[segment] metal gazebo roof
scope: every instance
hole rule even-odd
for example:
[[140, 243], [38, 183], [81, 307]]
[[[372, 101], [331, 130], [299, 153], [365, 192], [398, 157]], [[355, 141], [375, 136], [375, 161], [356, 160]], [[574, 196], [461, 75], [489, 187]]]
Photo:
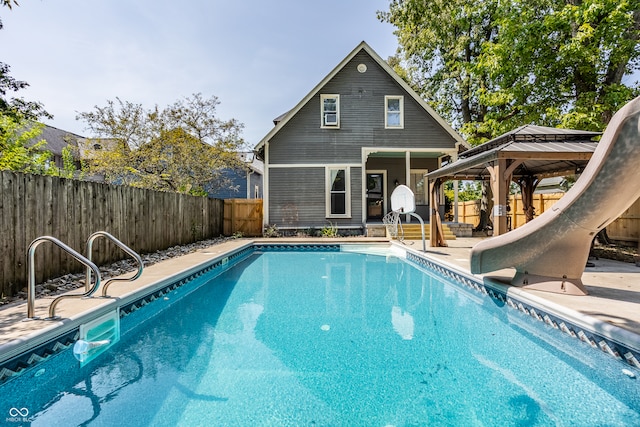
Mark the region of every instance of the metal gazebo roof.
[[490, 174], [487, 167], [499, 159], [505, 159], [519, 163], [512, 171], [513, 180], [523, 176], [536, 176], [540, 178], [562, 175], [573, 174], [582, 170], [586, 165], [595, 150], [597, 143], [593, 141], [593, 137], [600, 136], [600, 132], [594, 132], [554, 128], [531, 125], [525, 125], [460, 154], [458, 160], [428, 174], [429, 179], [439, 178], [443, 179], [478, 180], [488, 179]]

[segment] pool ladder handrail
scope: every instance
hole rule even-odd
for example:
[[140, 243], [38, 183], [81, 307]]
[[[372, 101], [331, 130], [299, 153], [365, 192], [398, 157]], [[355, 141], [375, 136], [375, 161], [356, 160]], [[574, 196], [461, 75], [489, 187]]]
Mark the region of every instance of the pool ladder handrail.
[[83, 294], [67, 294], [59, 296], [53, 300], [49, 307], [49, 318], [55, 319], [55, 309], [57, 305], [62, 299], [69, 298], [82, 298], [89, 297], [94, 294], [100, 285], [101, 279], [100, 271], [96, 265], [88, 259], [55, 237], [49, 236], [41, 236], [32, 241], [28, 248], [27, 257], [28, 282], [27, 297], [27, 317], [30, 319], [36, 319], [35, 314], [35, 268], [34, 257], [36, 248], [41, 244], [47, 241], [53, 243], [68, 253], [78, 261], [87, 267], [88, 271], [91, 270], [95, 273], [96, 279], [92, 287], [88, 281], [85, 285], [86, 292]]
[[[103, 284], [102, 293], [102, 297], [108, 297], [107, 292], [109, 285], [116, 281], [132, 281], [137, 279], [142, 273], [144, 268], [142, 259], [139, 254], [134, 251], [108, 232], [104, 231], [97, 231], [88, 238], [86, 246], [87, 259], [92, 260], [93, 242], [99, 237], [104, 237], [110, 240], [135, 260], [138, 265], [138, 270], [133, 276], [121, 278], [112, 278], [108, 280]], [[86, 277], [86, 284], [90, 283], [91, 279], [91, 269], [87, 266]]]

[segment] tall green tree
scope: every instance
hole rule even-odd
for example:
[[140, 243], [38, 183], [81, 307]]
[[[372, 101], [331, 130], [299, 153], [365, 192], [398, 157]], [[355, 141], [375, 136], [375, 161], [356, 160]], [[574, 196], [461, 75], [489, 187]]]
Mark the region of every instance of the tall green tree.
[[499, 36], [494, 42], [485, 44], [483, 56], [478, 66], [496, 83], [494, 92], [480, 94], [484, 102], [493, 108], [488, 121], [505, 120], [509, 125], [531, 123], [599, 131], [603, 130], [615, 112], [624, 104], [639, 94], [637, 82], [630, 86], [623, 85], [623, 77], [639, 69], [640, 61], [640, 0], [513, 0], [502, 3], [498, 20]]
[[226, 178], [225, 169], [235, 169], [247, 167], [237, 154], [245, 147], [241, 134], [243, 125], [235, 120], [221, 120], [217, 114], [218, 99], [214, 96], [207, 98], [198, 93], [160, 109], [157, 105], [151, 109], [145, 109], [142, 105], [120, 100], [108, 101], [106, 107], [95, 106], [93, 111], [79, 113], [78, 119], [83, 120], [91, 132], [99, 138], [95, 141], [101, 149], [91, 151], [91, 160], [87, 165], [89, 173], [102, 174], [108, 182], [135, 186], [152, 189], [203, 195], [209, 190], [228, 188], [233, 184]]
[[379, 18], [394, 25], [399, 44], [396, 61], [406, 68], [405, 75], [418, 91], [473, 144], [480, 143], [521, 125], [530, 123], [578, 128], [588, 130], [602, 130], [613, 114], [626, 102], [640, 93], [637, 82], [630, 86], [623, 84], [623, 77], [640, 68], [640, 0], [487, 0], [479, 2], [468, 0], [392, 0], [388, 11], [379, 12]]

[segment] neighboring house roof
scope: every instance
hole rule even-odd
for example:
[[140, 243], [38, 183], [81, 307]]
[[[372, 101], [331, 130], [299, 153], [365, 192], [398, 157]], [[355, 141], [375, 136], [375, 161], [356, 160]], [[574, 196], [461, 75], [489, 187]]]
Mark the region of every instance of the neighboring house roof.
[[73, 133], [56, 128], [52, 126], [44, 125], [41, 133], [33, 140], [34, 145], [37, 141], [45, 140], [46, 144], [45, 148], [53, 154], [57, 156], [62, 156], [63, 149], [68, 146], [78, 147], [78, 140], [84, 138]]
[[258, 151], [262, 149], [267, 142], [301, 109], [334, 77], [362, 50], [368, 53], [374, 61], [380, 65], [417, 103], [432, 116], [437, 123], [458, 143], [468, 148], [470, 147], [466, 141], [409, 86], [367, 43], [363, 41], [348, 55], [319, 83], [291, 110], [281, 115], [274, 120], [275, 127], [255, 146], [254, 150]]
[[562, 185], [564, 181], [564, 177], [559, 176], [557, 177], [551, 177], [542, 179], [536, 187], [534, 194], [545, 194], [564, 193], [566, 192]]

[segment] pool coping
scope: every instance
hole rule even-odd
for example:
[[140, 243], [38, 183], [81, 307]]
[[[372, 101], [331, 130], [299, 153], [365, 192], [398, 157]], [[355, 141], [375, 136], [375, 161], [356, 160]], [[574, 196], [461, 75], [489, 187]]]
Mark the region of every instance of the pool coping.
[[299, 250], [362, 244], [394, 247], [404, 252], [408, 260], [420, 266], [448, 277], [464, 288], [470, 289], [482, 296], [498, 299], [513, 309], [521, 312], [593, 347], [602, 351], [636, 369], [640, 369], [640, 335], [544, 299], [516, 287], [505, 285], [492, 278], [470, 274], [454, 264], [396, 242], [375, 240], [369, 241], [338, 240], [330, 241], [291, 241], [271, 242], [257, 239], [239, 242], [230, 249], [215, 253], [204, 250], [199, 254], [212, 255], [172, 274], [111, 298], [102, 300], [99, 305], [57, 321], [53, 321], [41, 329], [0, 345], [0, 384], [5, 382], [69, 347], [77, 340], [80, 325], [117, 309], [121, 318], [184, 284], [190, 279], [245, 255], [264, 249], [280, 250], [294, 247]]

